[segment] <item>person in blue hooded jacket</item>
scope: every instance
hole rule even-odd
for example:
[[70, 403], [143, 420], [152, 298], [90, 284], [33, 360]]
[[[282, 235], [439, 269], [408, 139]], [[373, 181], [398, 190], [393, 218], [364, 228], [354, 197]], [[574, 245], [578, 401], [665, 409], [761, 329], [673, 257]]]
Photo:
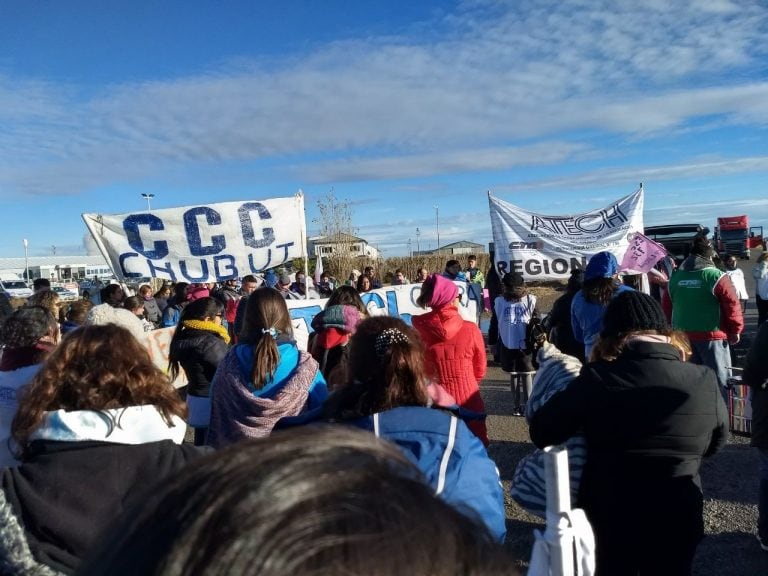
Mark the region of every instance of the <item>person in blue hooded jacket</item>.
[[437, 495], [466, 514], [482, 519], [496, 538], [501, 542], [506, 534], [504, 499], [498, 471], [482, 443], [452, 411], [428, 407], [431, 403], [423, 364], [424, 349], [417, 333], [398, 318], [381, 316], [365, 319], [359, 325], [349, 344], [348, 384], [333, 393], [319, 410], [319, 419], [356, 426], [394, 443], [418, 466]]
[[207, 442], [212, 446], [221, 447], [244, 439], [268, 436], [280, 418], [296, 416], [320, 406], [328, 395], [326, 383], [316, 361], [307, 353], [299, 350], [293, 338], [292, 323], [285, 300], [276, 289], [266, 287], [258, 289], [248, 298], [241, 341], [231, 348], [220, 364], [211, 383], [211, 417]]
[[586, 267], [582, 289], [574, 295], [571, 307], [571, 326], [575, 340], [584, 344], [584, 357], [589, 361], [591, 350], [600, 333], [606, 308], [613, 298], [624, 291], [633, 290], [631, 287], [624, 285], [618, 277], [619, 265], [615, 257], [611, 252], [603, 251], [596, 254], [591, 257]]

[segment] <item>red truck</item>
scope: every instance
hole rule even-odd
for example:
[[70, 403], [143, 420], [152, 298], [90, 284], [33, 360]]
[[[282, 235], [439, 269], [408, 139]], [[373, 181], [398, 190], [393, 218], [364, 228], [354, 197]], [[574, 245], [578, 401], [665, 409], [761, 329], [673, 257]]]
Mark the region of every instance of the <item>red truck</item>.
[[730, 254], [745, 259], [750, 259], [750, 249], [756, 247], [763, 248], [763, 226], [756, 226], [750, 227], [747, 215], [730, 217], [719, 217], [715, 228], [714, 237], [716, 247], [721, 257]]

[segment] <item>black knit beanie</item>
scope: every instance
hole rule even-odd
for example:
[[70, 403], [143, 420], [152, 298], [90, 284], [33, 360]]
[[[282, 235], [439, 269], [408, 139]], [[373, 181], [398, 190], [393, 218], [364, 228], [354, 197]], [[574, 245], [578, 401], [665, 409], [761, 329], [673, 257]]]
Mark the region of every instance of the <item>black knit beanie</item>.
[[519, 272], [511, 272], [505, 274], [502, 280], [504, 287], [510, 290], [525, 285], [524, 278]]
[[713, 256], [714, 251], [711, 243], [708, 238], [704, 235], [698, 235], [694, 240], [691, 249], [691, 253], [695, 255], [701, 256], [705, 258], [709, 258]]
[[630, 332], [650, 330], [663, 331], [670, 328], [659, 303], [650, 296], [641, 292], [632, 290], [623, 292], [612, 299], [606, 310], [603, 320], [603, 328], [600, 336], [607, 337], [616, 336]]

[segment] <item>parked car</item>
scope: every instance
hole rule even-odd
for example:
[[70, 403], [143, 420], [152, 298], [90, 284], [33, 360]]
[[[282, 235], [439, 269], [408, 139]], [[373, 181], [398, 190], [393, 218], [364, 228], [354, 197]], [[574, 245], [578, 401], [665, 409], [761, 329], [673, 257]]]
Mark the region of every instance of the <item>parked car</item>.
[[52, 286], [51, 289], [58, 294], [62, 301], [71, 301], [78, 300], [79, 297], [77, 293], [74, 291], [61, 286]]
[[3, 273], [0, 277], [0, 291], [5, 292], [11, 298], [26, 298], [32, 295], [32, 290], [22, 278], [15, 274], [11, 274]]
[[694, 239], [697, 235], [709, 233], [709, 229], [701, 224], [692, 223], [694, 224], [677, 224], [653, 226], [645, 227], [644, 234], [649, 238], [663, 245], [666, 249], [671, 257], [673, 257], [678, 265], [688, 256]]

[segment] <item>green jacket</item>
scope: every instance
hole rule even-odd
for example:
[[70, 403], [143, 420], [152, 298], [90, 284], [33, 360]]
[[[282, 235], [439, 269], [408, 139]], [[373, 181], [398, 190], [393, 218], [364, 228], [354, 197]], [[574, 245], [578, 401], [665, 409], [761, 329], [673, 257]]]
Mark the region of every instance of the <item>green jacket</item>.
[[485, 278], [483, 272], [478, 268], [469, 268], [464, 272], [469, 282], [479, 284], [482, 288], [485, 284]]
[[686, 332], [691, 340], [700, 341], [725, 340], [730, 335], [740, 334], [743, 329], [743, 317], [740, 304], [734, 288], [728, 276], [706, 260], [689, 257], [680, 268], [673, 273], [669, 282], [668, 289], [672, 306], [671, 315], [673, 328]]

